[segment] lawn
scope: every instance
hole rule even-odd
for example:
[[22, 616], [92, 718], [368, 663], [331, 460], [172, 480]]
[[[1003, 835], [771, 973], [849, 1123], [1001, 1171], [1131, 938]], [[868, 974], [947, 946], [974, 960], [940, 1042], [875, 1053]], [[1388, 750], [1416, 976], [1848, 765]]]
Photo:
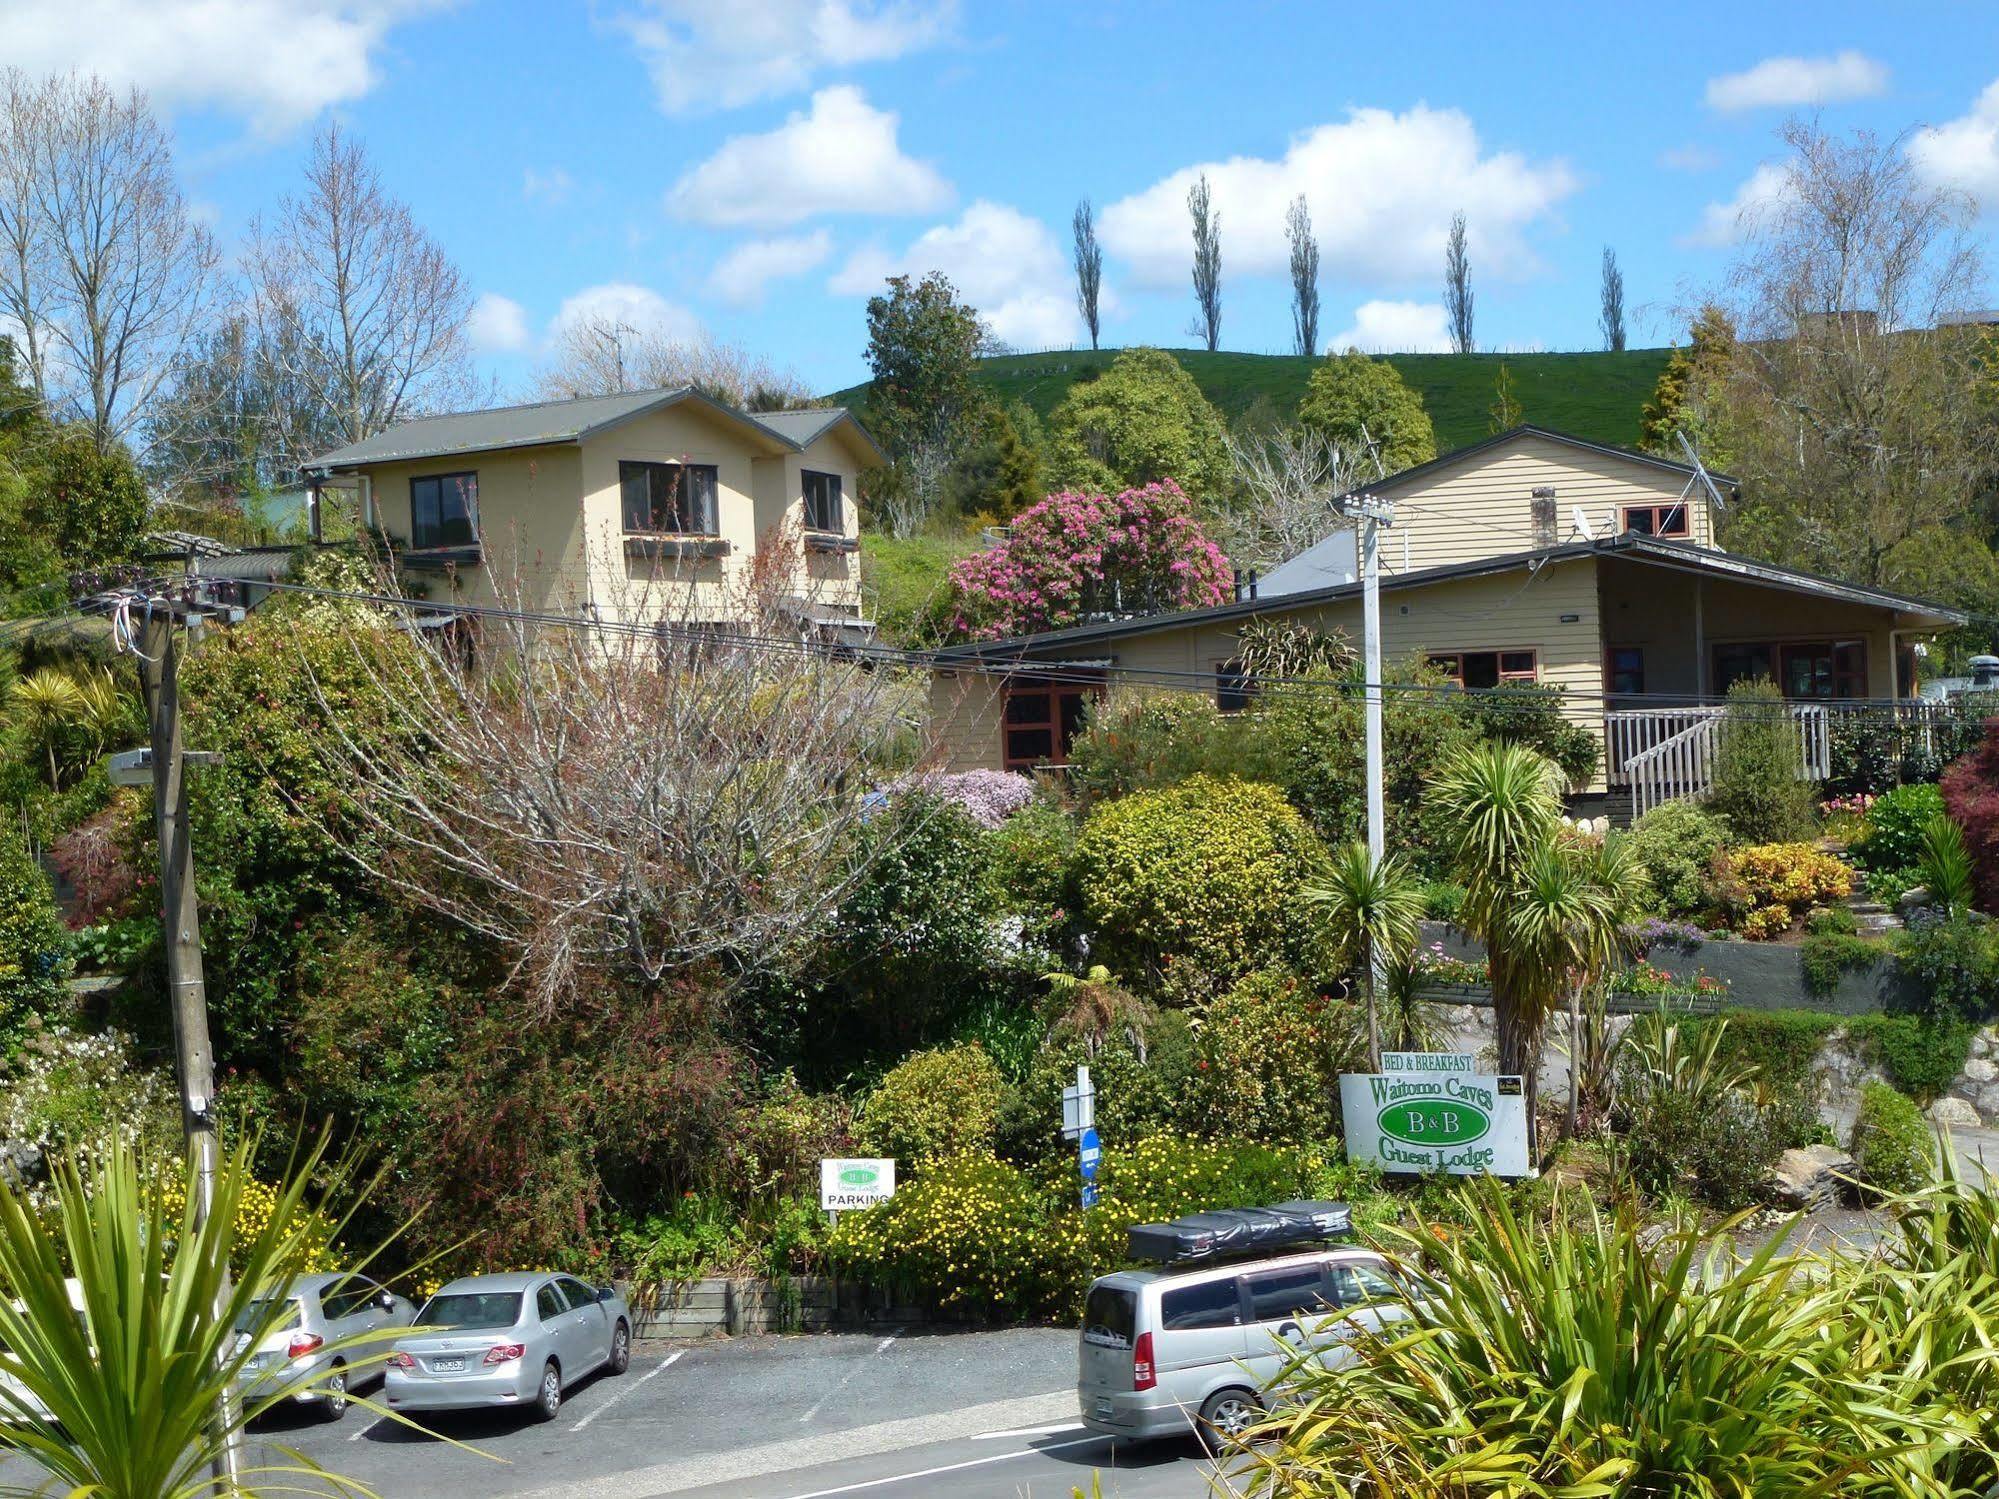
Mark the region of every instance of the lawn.
[[[1639, 415], [1669, 354], [1665, 348], [1622, 352], [1385, 356], [1421, 395], [1436, 427], [1439, 448], [1446, 451], [1487, 436], [1496, 372], [1502, 362], [1510, 367], [1516, 399], [1526, 420], [1597, 441], [1629, 445], [1637, 442]], [[1296, 408], [1316, 361], [1299, 356], [1173, 350], [1223, 415], [1235, 418], [1263, 396], [1286, 414]], [[1118, 350], [1078, 351], [999, 356], [981, 361], [981, 374], [1003, 401], [1021, 399], [1045, 417], [1073, 382], [1108, 366]], [[865, 385], [835, 393], [831, 399], [851, 405], [865, 398]]]

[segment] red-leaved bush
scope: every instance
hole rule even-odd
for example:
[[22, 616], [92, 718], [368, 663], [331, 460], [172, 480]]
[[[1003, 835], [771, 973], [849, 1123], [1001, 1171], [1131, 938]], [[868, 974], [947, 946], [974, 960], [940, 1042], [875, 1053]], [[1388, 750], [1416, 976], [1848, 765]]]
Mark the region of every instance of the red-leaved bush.
[[1965, 844], [1974, 862], [1979, 905], [1987, 911], [1999, 911], [1999, 716], [1985, 721], [1982, 743], [1947, 769], [1940, 782], [1946, 810], [1963, 832]]
[[138, 871], [127, 857], [123, 834], [124, 812], [116, 802], [54, 838], [49, 848], [49, 859], [63, 882], [64, 917], [73, 930], [99, 923], [119, 913], [136, 887]]
[[1228, 559], [1202, 529], [1185, 494], [1170, 480], [1108, 496], [1070, 492], [1057, 493], [1017, 515], [1005, 543], [961, 561], [951, 573], [957, 604], [953, 627], [959, 635], [987, 640], [1064, 627], [1098, 615], [1143, 613], [1203, 607], [1223, 602], [1230, 596], [1231, 574]]

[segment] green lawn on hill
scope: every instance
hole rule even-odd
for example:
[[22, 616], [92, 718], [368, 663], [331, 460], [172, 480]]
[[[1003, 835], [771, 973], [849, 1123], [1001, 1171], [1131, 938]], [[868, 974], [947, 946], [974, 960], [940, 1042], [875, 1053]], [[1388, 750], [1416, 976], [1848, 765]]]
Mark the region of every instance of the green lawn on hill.
[[[1498, 365], [1510, 368], [1515, 396], [1526, 421], [1601, 442], [1635, 445], [1641, 412], [1671, 351], [1664, 348], [1622, 352], [1383, 356], [1422, 397], [1436, 429], [1439, 451], [1447, 451], [1487, 437]], [[1299, 356], [1172, 350], [1206, 395], [1229, 418], [1237, 417], [1263, 396], [1287, 414], [1296, 409], [1316, 360]], [[1119, 350], [1080, 351], [998, 356], [981, 361], [980, 375], [1003, 401], [1023, 400], [1045, 418], [1073, 382], [1107, 367]], [[834, 394], [834, 401], [858, 405], [867, 393], [865, 384]]]

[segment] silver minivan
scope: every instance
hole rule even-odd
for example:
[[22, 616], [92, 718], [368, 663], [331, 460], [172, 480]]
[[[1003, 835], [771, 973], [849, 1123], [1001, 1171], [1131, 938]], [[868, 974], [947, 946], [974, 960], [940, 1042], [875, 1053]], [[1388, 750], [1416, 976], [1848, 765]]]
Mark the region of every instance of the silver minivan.
[[1408, 1291], [1382, 1256], [1361, 1249], [1329, 1248], [1252, 1261], [1199, 1267], [1123, 1271], [1097, 1279], [1088, 1293], [1081, 1335], [1079, 1392], [1082, 1421], [1090, 1430], [1116, 1437], [1142, 1439], [1194, 1432], [1204, 1438], [1237, 1436], [1261, 1415], [1269, 1383], [1298, 1351], [1314, 1348], [1322, 1360], [1337, 1362], [1358, 1329], [1373, 1331], [1407, 1312]]

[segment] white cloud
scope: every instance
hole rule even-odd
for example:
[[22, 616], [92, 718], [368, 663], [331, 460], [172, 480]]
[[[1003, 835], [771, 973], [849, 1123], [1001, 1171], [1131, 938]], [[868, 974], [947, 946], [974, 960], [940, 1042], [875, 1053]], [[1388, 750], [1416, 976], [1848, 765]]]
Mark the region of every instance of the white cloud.
[[1658, 164], [1665, 169], [1686, 172], [1700, 172], [1713, 169], [1720, 164], [1719, 155], [1708, 148], [1691, 143], [1665, 149], [1658, 154]]
[[1908, 154], [1917, 172], [1932, 185], [1959, 189], [1975, 196], [1987, 211], [1999, 209], [1999, 80], [1983, 91], [1968, 113], [1943, 125], [1922, 129], [1909, 141]]
[[1356, 309], [1353, 324], [1328, 340], [1325, 346], [1328, 353], [1342, 353], [1352, 347], [1368, 353], [1412, 353], [1447, 352], [1452, 348], [1446, 314], [1443, 304], [1406, 301], [1370, 300]]
[[679, 217], [714, 226], [784, 227], [824, 213], [929, 213], [949, 204], [953, 188], [932, 166], [905, 155], [897, 142], [898, 115], [871, 107], [859, 88], [837, 85], [814, 94], [808, 113], [794, 113], [773, 132], [730, 137], [715, 154], [683, 175], [668, 194], [668, 208]]
[[761, 0], [733, 5], [709, 0], [646, 0], [640, 10], [616, 18], [613, 24], [630, 36], [652, 74], [661, 109], [675, 115], [736, 107], [753, 101], [802, 91], [824, 70], [890, 60], [933, 45], [948, 35], [955, 21], [955, 0]]
[[1553, 211], [1579, 185], [1575, 174], [1560, 160], [1533, 163], [1513, 152], [1482, 153], [1474, 125], [1461, 111], [1419, 105], [1406, 112], [1355, 108], [1343, 123], [1322, 125], [1295, 137], [1281, 159], [1245, 157], [1187, 167], [1104, 210], [1100, 231], [1105, 244], [1149, 286], [1178, 289], [1186, 283], [1192, 245], [1185, 196], [1198, 175], [1205, 170], [1221, 220], [1224, 275], [1282, 275], [1289, 266], [1284, 209], [1299, 192], [1308, 198], [1327, 276], [1397, 282], [1432, 281], [1440, 274], [1450, 216], [1461, 209], [1467, 216], [1475, 268], [1482, 274], [1519, 275], [1535, 265], [1522, 230]]
[[1761, 165], [1743, 182], [1729, 201], [1708, 203], [1697, 227], [1682, 237], [1682, 243], [1692, 246], [1718, 248], [1733, 244], [1744, 238], [1790, 201], [1794, 191], [1789, 169], [1781, 165], [1766, 163]]
[[565, 203], [575, 186], [571, 175], [559, 166], [544, 172], [528, 166], [523, 172], [522, 195], [524, 200], [554, 206]]
[[1787, 56], [1769, 58], [1742, 72], [1710, 78], [1705, 97], [1708, 107], [1724, 113], [1820, 104], [1876, 96], [1886, 92], [1890, 76], [1886, 66], [1851, 48], [1829, 57], [1810, 58]]
[[0, 7], [0, 58], [33, 74], [72, 70], [94, 74], [117, 86], [142, 87], [162, 106], [210, 106], [247, 117], [265, 134], [277, 135], [312, 119], [327, 108], [360, 98], [378, 82], [376, 55], [394, 24], [433, 5], [436, 0], [9, 0]]
[[483, 353], [510, 353], [526, 349], [531, 341], [525, 311], [518, 302], [499, 294], [485, 292], [476, 299], [468, 319], [467, 332], [476, 351]]
[[1081, 321], [1075, 307], [1068, 260], [1047, 225], [1009, 206], [980, 199], [969, 206], [956, 222], [930, 228], [899, 256], [875, 248], [855, 253], [830, 279], [831, 292], [857, 296], [875, 293], [888, 275], [943, 272], [1004, 342], [1027, 347], [1067, 346], [1073, 343]]
[[550, 337], [558, 337], [566, 331], [584, 324], [612, 324], [667, 341], [692, 341], [702, 336], [703, 328], [697, 316], [690, 310], [661, 296], [651, 289], [633, 283], [613, 282], [586, 288], [563, 301], [550, 325]]
[[732, 249], [716, 264], [707, 281], [711, 293], [732, 306], [745, 307], [759, 305], [770, 281], [799, 276], [821, 264], [832, 251], [831, 234], [823, 228], [806, 235], [746, 241]]

